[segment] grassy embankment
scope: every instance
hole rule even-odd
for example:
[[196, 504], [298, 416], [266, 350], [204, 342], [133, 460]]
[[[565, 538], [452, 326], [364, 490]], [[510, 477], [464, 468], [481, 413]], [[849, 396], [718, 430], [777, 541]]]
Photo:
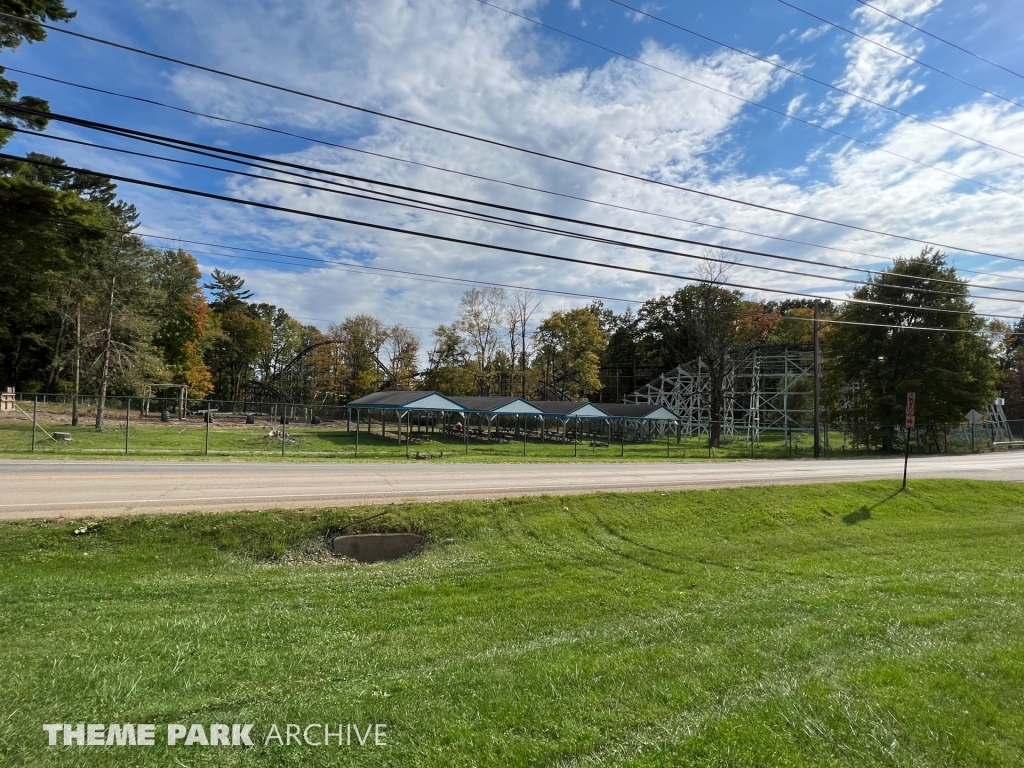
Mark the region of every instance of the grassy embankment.
[[[1024, 761], [1024, 485], [921, 480], [905, 495], [884, 483], [407, 505], [361, 528], [424, 531], [430, 540], [422, 554], [409, 560], [365, 566], [317, 557], [319, 537], [330, 528], [380, 508], [106, 519], [89, 535], [73, 535], [78, 522], [15, 522], [0, 524], [0, 763], [14, 766], [229, 765], [560, 766], [607, 765], [654, 766], [1010, 766]], [[259, 742], [272, 723], [387, 723], [388, 747], [47, 748], [42, 723], [61, 722], [252, 723]]]

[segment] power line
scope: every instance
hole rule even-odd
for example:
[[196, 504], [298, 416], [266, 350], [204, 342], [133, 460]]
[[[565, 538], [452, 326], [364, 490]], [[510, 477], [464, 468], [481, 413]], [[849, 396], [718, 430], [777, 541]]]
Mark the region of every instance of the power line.
[[1019, 78], [1024, 79], [1024, 76], [1014, 71], [991, 60], [981, 56], [959, 45], [917, 26], [862, 0], [855, 1], [867, 7], [917, 31], [965, 53], [981, 61], [985, 62]]
[[[154, 137], [154, 134], [60, 114], [36, 110], [19, 105], [9, 104], [4, 107], [9, 111], [27, 114], [77, 125], [88, 128], [132, 137], [137, 136]], [[934, 241], [908, 237], [848, 224], [843, 224], [807, 215], [808, 214], [786, 214], [791, 215], [880, 235], [964, 253], [1015, 261], [1020, 259], [1016, 257], [1006, 256], [956, 246]], [[706, 192], [699, 192], [698, 194], [739, 202], [744, 205], [776, 212], [788, 213], [779, 209], [752, 203], [745, 202]], [[187, 146], [194, 143], [174, 138], [174, 142]], [[231, 154], [231, 150], [218, 149], [218, 151]], [[654, 184], [664, 184], [655, 180]], [[171, 141], [164, 136], [162, 140]], [[576, 161], [565, 161], [572, 163]]]
[[[275, 128], [200, 112], [182, 107], [142, 97], [106, 90], [7, 66], [6, 70], [72, 87], [157, 106], [202, 118], [255, 129], [378, 158], [402, 163], [475, 180], [484, 181], [513, 188], [633, 213], [745, 235], [825, 250], [877, 259], [888, 258], [876, 254], [747, 230], [640, 209], [494, 178], [358, 148]], [[964, 272], [1001, 278], [1006, 276], [974, 270], [960, 269]], [[965, 252], [1001, 258], [996, 254], [966, 250]], [[1014, 193], [992, 187], [1009, 195]]]
[[[824, 126], [795, 116], [790, 113], [741, 97], [732, 93], [665, 69], [578, 36], [534, 19], [483, 0], [476, 0], [482, 4], [555, 32], [663, 73], [722, 94], [756, 107], [766, 110], [801, 123], [815, 127], [841, 137], [914, 163], [957, 176], [957, 174], [923, 163]], [[871, 102], [882, 108], [906, 118], [989, 148], [1023, 159], [1024, 155], [957, 132], [881, 103]], [[959, 177], [969, 181], [987, 186], [970, 178]], [[868, 101], [865, 97], [850, 93], [849, 95]]]
[[[962, 252], [975, 252], [967, 249], [927, 240], [888, 233], [866, 227], [839, 222], [717, 194], [566, 158], [472, 134], [386, 113], [322, 96], [189, 62], [138, 48], [46, 24], [39, 23], [42, 27], [67, 35], [83, 39], [205, 72], [334, 105], [371, 115], [473, 141], [616, 176], [729, 202], [753, 208], [878, 235], [885, 236]], [[0, 12], [0, 16], [19, 18], [10, 14]], [[544, 25], [526, 17], [521, 17], [533, 23]], [[780, 113], [795, 120], [800, 119]], [[508, 13], [512, 12], [493, 6]]]
[[[376, 273], [387, 273], [381, 276], [425, 282], [452, 284], [468, 284], [596, 300], [636, 304], [644, 304], [643, 300], [631, 299], [503, 283], [374, 266], [364, 264], [277, 252], [188, 239], [177, 236], [171, 236], [85, 224], [77, 221], [56, 219], [45, 217], [36, 217], [62, 226], [71, 225], [79, 228], [171, 242], [178, 244], [182, 243], [249, 253], [268, 255], [325, 265], [346, 273], [372, 275]], [[234, 258], [288, 266], [304, 266], [288, 262], [231, 254], [226, 254], [190, 249], [189, 253], [206, 255], [221, 258]]]
[[[438, 275], [436, 280], [399, 274], [386, 277], [434, 283], [448, 283], [452, 281], [535, 292], [564, 295], [568, 296], [642, 305], [645, 301], [640, 300], [577, 294], [531, 287], [511, 286], [503, 284], [469, 280]], [[837, 318], [819, 318], [818, 323], [827, 324], [882, 328], [893, 330], [912, 330], [965, 333], [995, 333], [986, 329], [977, 330], [940, 328], [917, 326], [905, 326], [844, 320]], [[766, 312], [717, 309], [708, 309], [702, 310], [714, 314], [734, 315], [738, 317], [755, 316], [764, 316]], [[333, 266], [337, 262], [309, 258], [310, 261], [322, 261], [324, 265], [320, 268], [356, 274], [369, 274]], [[252, 257], [221, 254], [226, 257], [290, 266], [290, 263]], [[813, 318], [780, 314], [778, 321], [816, 322]], [[1008, 332], [1009, 336], [1024, 336], [1024, 333]], [[301, 258], [283, 254], [287, 258]], [[214, 257], [219, 254], [206, 254]], [[190, 251], [194, 253], [203, 253], [198, 251]], [[216, 246], [228, 248], [232, 246]]]
[[[306, 184], [199, 163], [91, 143], [65, 137], [33, 134], [23, 131], [35, 136], [116, 152], [267, 181], [334, 193], [375, 202], [380, 202], [465, 218], [610, 245], [731, 265], [729, 260], [704, 256], [693, 256], [663, 249], [637, 245], [558, 229], [452, 207], [318, 178], [247, 161], [247, 166], [362, 192], [394, 198], [389, 200]], [[670, 241], [720, 248], [719, 245], [643, 232], [484, 202], [367, 179], [360, 179], [368, 182], [527, 214]], [[741, 249], [728, 249], [735, 252], [762, 256], [811, 265], [879, 275], [888, 274], [879, 270], [818, 263], [803, 259]], [[803, 277], [811, 277], [860, 286], [868, 283], [835, 276], [799, 272], [749, 263], [749, 268]], [[935, 279], [908, 275], [904, 277], [918, 281], [972, 286], [966, 281]], [[281, 163], [290, 167], [301, 168], [317, 173], [336, 175], [345, 178], [361, 178], [292, 163]], [[979, 300], [1024, 303], [1022, 299], [988, 296], [974, 296]], [[916, 292], [950, 296], [959, 294], [927, 288], [910, 288]], [[979, 287], [986, 290], [1024, 294], [1024, 290], [986, 286]], [[192, 149], [197, 154], [237, 163], [242, 161]], [[222, 152], [249, 157], [257, 156], [217, 149]], [[171, 148], [179, 148], [161, 141], [154, 143]], [[279, 162], [267, 158], [265, 162]], [[196, 146], [192, 141], [185, 144]]]
[[[284, 258], [314, 262], [325, 265], [320, 268], [355, 274], [368, 274], [333, 265], [346, 265], [350, 263], [240, 247], [153, 234], [83, 224], [77, 221], [48, 219], [63, 225], [71, 225], [82, 228], [180, 243], [190, 243], [219, 248], [271, 255], [279, 255]], [[540, 288], [510, 285], [441, 275], [435, 275], [361, 265], [356, 265], [363, 269], [398, 273], [387, 277], [435, 283], [442, 282], [472, 283], [487, 286], [602, 300], [625, 303], [644, 304], [640, 300], [572, 293]], [[979, 330], [897, 325], [844, 320], [837, 318], [822, 318], [818, 321], [827, 324], [882, 328], [895, 331], [906, 330], [1001, 335], [985, 328]], [[291, 263], [230, 254], [208, 254], [208, 255], [289, 266], [297, 266]], [[742, 316], [764, 315], [764, 312], [719, 309], [705, 309], [709, 313]], [[814, 322], [813, 318], [807, 318], [795, 315], [780, 315], [779, 321], [785, 320], [805, 322]], [[1010, 336], [1024, 336], [1024, 333], [1006, 332]], [[203, 253], [197, 250], [190, 253]]]
[[[692, 277], [617, 264], [604, 263], [459, 238], [416, 230], [409, 230], [391, 226], [238, 198], [93, 170], [0, 153], [0, 159], [4, 159], [102, 177], [123, 182], [215, 200], [318, 219], [444, 242], [580, 265], [689, 282], [701, 282]], [[962, 316], [979, 317], [977, 312], [933, 307], [918, 307], [847, 297], [843, 302], [917, 312], [932, 312]], [[730, 288], [781, 294], [824, 301], [834, 301], [830, 297], [789, 290], [722, 281], [716, 281], [717, 285]], [[986, 317], [1017, 320], [1017, 316], [986, 313]]]
[[[325, 174], [360, 180], [369, 183], [467, 202], [476, 205], [493, 207], [533, 216], [549, 218], [581, 225], [612, 230], [641, 236], [688, 244], [698, 245], [740, 253], [853, 272], [882, 275], [883, 271], [860, 267], [826, 264], [805, 259], [762, 252], [624, 228], [481, 201], [369, 179], [298, 164], [268, 159], [264, 160], [270, 163], [277, 163], [294, 168], [301, 168], [313, 173]], [[276, 173], [280, 173], [360, 192], [364, 192], [431, 207], [427, 208], [417, 205], [406, 206], [443, 214], [452, 211], [469, 216], [477, 220], [541, 232], [584, 239], [614, 245], [633, 245], [558, 229], [452, 207], [341, 183], [247, 161], [242, 161], [208, 152], [182, 148], [162, 141], [151, 141], [157, 145], [210, 157]], [[37, 138], [43, 138], [194, 167], [248, 177], [263, 181], [292, 184], [286, 180], [224, 168], [87, 142], [69, 138], [35, 133], [12, 128]], [[297, 186], [379, 202], [392, 202], [372, 197], [344, 192], [308, 184], [297, 184]], [[747, 265], [752, 268], [810, 277], [816, 276], [861, 285], [863, 282], [806, 273], [781, 270], [755, 265]], [[967, 281], [946, 280], [906, 276], [911, 279], [961, 285]], [[980, 286], [985, 289], [1024, 294], [1024, 290], [1016, 289]], [[244, 153], [230, 152], [245, 157], [258, 157]], [[662, 253], [675, 254], [675, 252], [656, 249]]]
[[[987, 95], [992, 96], [1016, 107], [1024, 109], [1023, 104], [981, 87], [939, 68], [847, 28], [839, 24], [832, 22], [784, 0], [777, 0], [782, 4], [869, 43], [921, 66], [938, 73]], [[788, 70], [815, 82], [821, 83], [837, 91], [874, 105], [889, 109], [893, 109], [886, 105], [858, 95], [844, 89], [833, 86], [794, 70]], [[618, 0], [609, 1], [622, 5]]]

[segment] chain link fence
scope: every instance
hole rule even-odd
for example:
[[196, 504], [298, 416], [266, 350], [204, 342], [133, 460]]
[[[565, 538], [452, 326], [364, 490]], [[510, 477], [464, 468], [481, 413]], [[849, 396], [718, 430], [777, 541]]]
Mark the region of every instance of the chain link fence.
[[[193, 456], [294, 457], [334, 459], [436, 459], [461, 456], [492, 457], [647, 459], [758, 459], [807, 458], [813, 456], [813, 435], [810, 429], [770, 430], [721, 436], [719, 447], [709, 447], [706, 433], [686, 438], [672, 424], [655, 426], [625, 419], [541, 420], [454, 414], [445, 419], [435, 414], [407, 415], [400, 428], [397, 413], [362, 410], [358, 426], [344, 406], [213, 400], [182, 402], [177, 398], [107, 397], [99, 430], [96, 397], [61, 394], [6, 393], [0, 411], [0, 453], [8, 455], [35, 454], [51, 456]], [[902, 454], [909, 438], [911, 455], [970, 453], [1024, 445], [1024, 421], [1012, 421], [997, 430], [993, 424], [947, 426], [920, 425], [908, 431], [901, 425], [852, 428], [825, 424], [820, 432], [820, 453], [824, 459]]]

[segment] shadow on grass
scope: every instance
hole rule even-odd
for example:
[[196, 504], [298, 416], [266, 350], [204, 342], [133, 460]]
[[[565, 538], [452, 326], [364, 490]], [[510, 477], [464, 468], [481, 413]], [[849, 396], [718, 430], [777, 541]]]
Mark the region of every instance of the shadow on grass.
[[901, 488], [888, 496], [869, 507], [867, 505], [863, 505], [857, 510], [846, 515], [841, 518], [842, 522], [847, 525], [854, 525], [872, 518], [871, 512], [894, 498], [902, 492]]
[[862, 506], [859, 510], [849, 513], [841, 518], [843, 523], [847, 525], [854, 525], [871, 518], [871, 509], [866, 506]]

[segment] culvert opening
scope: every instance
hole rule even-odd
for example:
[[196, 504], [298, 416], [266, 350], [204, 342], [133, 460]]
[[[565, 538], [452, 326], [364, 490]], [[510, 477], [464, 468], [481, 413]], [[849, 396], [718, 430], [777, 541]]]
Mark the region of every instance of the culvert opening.
[[331, 550], [335, 556], [350, 558], [362, 563], [371, 563], [394, 560], [409, 556], [421, 546], [423, 539], [423, 535], [412, 533], [364, 533], [362, 534], [342, 534], [334, 536], [331, 541]]

